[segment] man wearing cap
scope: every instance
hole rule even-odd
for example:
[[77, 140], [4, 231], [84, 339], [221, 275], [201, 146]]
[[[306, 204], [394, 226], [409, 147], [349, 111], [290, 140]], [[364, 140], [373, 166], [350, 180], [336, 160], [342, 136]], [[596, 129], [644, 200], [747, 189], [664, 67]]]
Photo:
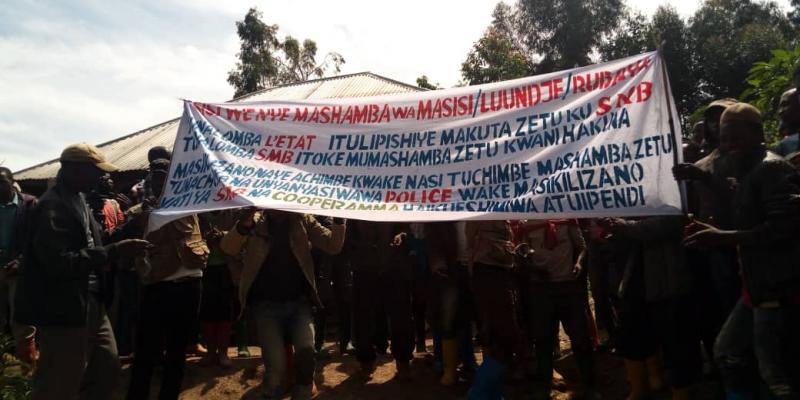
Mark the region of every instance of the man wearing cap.
[[95, 147], [87, 144], [78, 144], [67, 147], [60, 156], [61, 165], [56, 184], [41, 197], [32, 217], [33, 232], [26, 247], [17, 283], [15, 318], [17, 322], [37, 326], [41, 353], [33, 381], [32, 400], [75, 398], [105, 400], [110, 399], [120, 370], [115, 342], [104, 304], [107, 300], [103, 267], [122, 257], [133, 257], [143, 254], [149, 245], [147, 241], [131, 239], [104, 245], [104, 235], [92, 216], [82, 194], [93, 188], [102, 174], [116, 170]]
[[721, 145], [726, 147], [731, 165], [730, 179], [736, 187], [732, 205], [732, 224], [730, 229], [722, 229], [708, 224], [696, 223], [701, 230], [687, 237], [684, 243], [690, 246], [721, 247], [737, 247], [743, 282], [742, 296], [724, 325], [715, 345], [715, 356], [730, 398], [753, 399], [759, 384], [748, 372], [757, 366], [760, 376], [775, 399], [795, 399], [798, 394], [797, 381], [790, 376], [786, 357], [791, 344], [789, 321], [799, 316], [800, 302], [800, 270], [797, 266], [800, 250], [796, 244], [795, 233], [800, 220], [800, 211], [791, 201], [800, 191], [800, 177], [792, 166], [775, 154], [765, 150], [762, 120], [759, 111], [749, 104], [741, 103], [727, 107], [721, 118]]
[[[710, 103], [704, 113], [705, 134], [703, 147], [709, 154], [693, 164], [678, 164], [673, 170], [676, 179], [688, 181], [689, 210], [697, 220], [713, 224], [722, 228], [730, 227], [730, 200], [732, 196], [730, 185], [727, 179], [728, 169], [727, 149], [724, 144], [720, 144], [720, 118], [725, 109], [738, 103], [733, 99], [721, 99]], [[705, 251], [687, 250], [686, 258], [695, 276], [701, 320], [701, 337], [709, 359], [713, 359], [713, 344], [726, 318], [735, 305], [738, 298], [741, 285], [736, 269], [736, 256], [733, 248], [718, 248]]]

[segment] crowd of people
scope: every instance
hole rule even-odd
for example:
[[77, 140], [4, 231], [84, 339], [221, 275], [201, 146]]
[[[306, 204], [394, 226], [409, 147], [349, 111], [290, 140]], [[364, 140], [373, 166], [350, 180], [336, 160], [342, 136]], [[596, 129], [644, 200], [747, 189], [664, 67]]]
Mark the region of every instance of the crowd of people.
[[[109, 399], [117, 387], [121, 362], [132, 362], [128, 400], [148, 399], [155, 366], [164, 366], [158, 399], [179, 398], [187, 355], [204, 342], [201, 365], [228, 370], [232, 365], [228, 348], [235, 347], [240, 357], [249, 357], [248, 343], [260, 346], [265, 370], [262, 391], [264, 398], [311, 399], [315, 394], [316, 361], [326, 356], [325, 339], [332, 339], [328, 324], [335, 325], [335, 351], [358, 359], [360, 379], [370, 381], [379, 355], [391, 351], [399, 382], [413, 381], [412, 353], [430, 351], [444, 386], [469, 385], [468, 399], [499, 400], [509, 379], [529, 385], [532, 399], [550, 399], [561, 326], [568, 336], [581, 381], [575, 398], [600, 399], [596, 360], [598, 351], [608, 351], [622, 357], [630, 388], [628, 400], [647, 399], [653, 392], [670, 389], [674, 400], [696, 398], [692, 389], [704, 380], [717, 381], [728, 399], [798, 399], [800, 391], [800, 249], [799, 100], [794, 88], [781, 98], [780, 116], [786, 136], [773, 151], [766, 149], [761, 113], [752, 106], [729, 98], [711, 102], [684, 147], [684, 162], [672, 170], [686, 190], [687, 215], [569, 220], [480, 221], [421, 223], [379, 223], [249, 208], [185, 216], [149, 233], [145, 227], [167, 180], [171, 155], [165, 148], [150, 149], [148, 178], [117, 194], [109, 174], [116, 170], [95, 147], [79, 143], [63, 150], [57, 183], [38, 199], [22, 193], [9, 170], [0, 168], [0, 253], [3, 323], [15, 339], [17, 356], [33, 370], [33, 399]], [[476, 347], [482, 351], [482, 363], [476, 362]]]

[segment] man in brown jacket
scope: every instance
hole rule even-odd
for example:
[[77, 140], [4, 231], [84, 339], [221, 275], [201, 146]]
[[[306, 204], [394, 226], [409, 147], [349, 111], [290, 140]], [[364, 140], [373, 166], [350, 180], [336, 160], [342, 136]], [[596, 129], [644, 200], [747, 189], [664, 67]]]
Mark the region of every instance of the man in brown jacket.
[[[202, 276], [207, 260], [209, 251], [202, 237], [197, 214], [174, 220], [154, 232], [147, 233], [147, 239], [155, 246], [145, 258], [137, 259], [137, 268], [144, 285], [141, 291], [140, 307], [135, 354], [127, 400], [145, 400], [149, 398], [150, 382], [156, 362], [164, 353], [164, 372], [158, 399], [178, 399], [184, 373], [186, 349], [197, 321], [202, 287]], [[169, 161], [164, 158], [150, 162], [150, 173], [147, 183], [155, 196], [161, 196], [169, 169]], [[154, 199], [145, 199], [142, 212], [135, 223], [145, 223]]]
[[316, 288], [311, 246], [317, 247], [326, 253], [333, 254], [340, 252], [344, 241], [345, 224], [343, 220], [335, 219], [330, 229], [324, 227], [311, 215], [272, 210], [258, 212], [253, 207], [243, 211], [235, 227], [222, 238], [221, 247], [225, 253], [234, 256], [244, 252], [243, 267], [239, 289], [240, 302], [253, 314], [256, 324], [265, 367], [264, 397], [269, 399], [282, 398], [283, 392], [282, 383], [286, 373], [285, 339], [289, 338], [295, 352], [295, 373], [292, 400], [310, 400], [313, 391], [314, 357], [314, 335], [312, 306], [322, 306]]

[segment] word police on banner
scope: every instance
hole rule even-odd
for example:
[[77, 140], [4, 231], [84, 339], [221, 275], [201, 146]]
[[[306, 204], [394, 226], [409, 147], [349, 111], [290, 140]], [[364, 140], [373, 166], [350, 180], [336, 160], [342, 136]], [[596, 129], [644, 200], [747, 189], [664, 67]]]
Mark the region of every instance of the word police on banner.
[[249, 206], [377, 221], [424, 221], [470, 219], [537, 219], [680, 214], [681, 198], [677, 183], [671, 177], [671, 167], [680, 157], [680, 131], [670, 131], [671, 102], [659, 53], [649, 53], [617, 61], [539, 76], [478, 86], [387, 96], [295, 102], [252, 102], [214, 104], [185, 101], [167, 186], [151, 221], [151, 230], [181, 216], [198, 212]]

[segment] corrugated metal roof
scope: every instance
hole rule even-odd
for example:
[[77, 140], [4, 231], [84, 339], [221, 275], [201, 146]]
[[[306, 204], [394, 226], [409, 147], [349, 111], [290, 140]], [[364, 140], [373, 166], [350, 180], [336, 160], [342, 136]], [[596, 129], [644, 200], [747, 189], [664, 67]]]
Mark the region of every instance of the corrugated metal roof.
[[[319, 79], [269, 88], [232, 100], [234, 102], [280, 100], [293, 100], [362, 97], [413, 92], [423, 89], [396, 81], [370, 72], [359, 73]], [[177, 133], [179, 118], [177, 118], [102, 144], [98, 146], [108, 160], [120, 168], [120, 171], [142, 170], [147, 168], [147, 153], [150, 148], [163, 145], [171, 150]], [[32, 180], [44, 180], [54, 178], [60, 166], [56, 159], [16, 172], [15, 179], [19, 181]]]

